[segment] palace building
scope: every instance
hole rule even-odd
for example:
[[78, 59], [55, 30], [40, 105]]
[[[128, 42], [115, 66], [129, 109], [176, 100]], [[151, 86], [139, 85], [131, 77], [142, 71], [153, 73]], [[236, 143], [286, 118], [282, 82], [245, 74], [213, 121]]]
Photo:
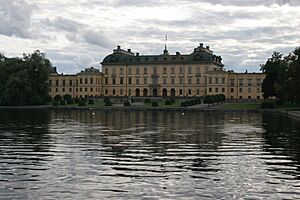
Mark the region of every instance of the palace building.
[[75, 97], [104, 96], [142, 96], [147, 97], [151, 96], [172, 97], [188, 97], [209, 95], [216, 94], [223, 94], [229, 99], [262, 99], [261, 84], [266, 74], [258, 73], [236, 73], [232, 71], [225, 71], [221, 56], [216, 56], [208, 46], [204, 47], [201, 43], [191, 54], [181, 54], [177, 52], [173, 55], [169, 54], [166, 46], [161, 55], [141, 55], [138, 53], [133, 53], [130, 49], [124, 50], [119, 46], [110, 54], [105, 57], [101, 63], [102, 67], [102, 73], [98, 70], [93, 68], [89, 68], [75, 75], [60, 75], [56, 73], [51, 74], [50, 79], [51, 90], [50, 95], [54, 96], [58, 94], [62, 95], [68, 93]]

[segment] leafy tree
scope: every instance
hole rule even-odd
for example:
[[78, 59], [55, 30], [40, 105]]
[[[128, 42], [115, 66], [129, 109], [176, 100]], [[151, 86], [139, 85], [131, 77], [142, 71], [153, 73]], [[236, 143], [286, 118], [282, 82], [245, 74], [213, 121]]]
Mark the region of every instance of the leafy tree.
[[0, 54], [0, 105], [34, 105], [47, 103], [49, 101], [49, 97], [48, 93], [49, 89], [48, 80], [48, 76], [49, 72], [52, 67], [50, 61], [45, 58], [45, 54], [36, 51], [32, 54], [26, 55], [24, 54], [22, 58], [6, 58], [4, 55]]
[[266, 98], [274, 96], [280, 99], [284, 98], [283, 97], [283, 88], [286, 80], [288, 65], [287, 59], [284, 58], [283, 55], [278, 52], [274, 52], [271, 58], [269, 58], [265, 64], [261, 65], [261, 70], [266, 73], [266, 77], [263, 82], [262, 85], [262, 90], [264, 98]]

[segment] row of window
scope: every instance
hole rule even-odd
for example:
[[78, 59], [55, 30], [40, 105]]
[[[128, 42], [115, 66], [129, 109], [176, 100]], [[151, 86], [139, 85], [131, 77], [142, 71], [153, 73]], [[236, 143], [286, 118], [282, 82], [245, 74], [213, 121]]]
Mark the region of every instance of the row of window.
[[[167, 78], [162, 78], [162, 84], [176, 84], [175, 78], [172, 78], [168, 80]], [[112, 78], [112, 84], [114, 85], [118, 84], [122, 85], [125, 84], [124, 79], [125, 78], [118, 78], [119, 82], [117, 84], [117, 78]], [[141, 82], [139, 78], [135, 78], [135, 84], [139, 85], [140, 84], [148, 84], [148, 78], [142, 78], [143, 82]], [[184, 78], [180, 77], [179, 76], [178, 84], [183, 84], [184, 82]], [[187, 84], [193, 84], [193, 80], [192, 78], [188, 78], [187, 80]], [[109, 83], [109, 78], [105, 78], [105, 84], [108, 85]], [[131, 85], [132, 83], [132, 78], [128, 78], [128, 84]], [[200, 84], [200, 79], [199, 76], [196, 80], [196, 84]], [[156, 81], [158, 81], [157, 78]]]
[[[76, 80], [76, 85], [81, 84], [100, 84], [100, 78], [79, 78], [79, 80]], [[73, 80], [55, 80], [55, 86], [66, 86], [67, 82], [68, 84], [68, 86], [73, 86], [74, 82]], [[53, 85], [53, 81], [51, 80], [49, 80], [49, 84], [52, 86]]]
[[[247, 79], [247, 84], [245, 85], [249, 86], [252, 86], [253, 84], [253, 79]], [[261, 86], [262, 81], [260, 80], [262, 79], [258, 78], [256, 80], [256, 84], [257, 86]], [[238, 82], [239, 86], [244, 86], [244, 79], [239, 79]], [[230, 79], [230, 85], [233, 86], [234, 86], [235, 82], [235, 79]]]
[[[163, 67], [162, 69], [162, 73], [165, 74], [169, 73], [174, 74], [175, 74], [176, 67]], [[148, 72], [150, 68], [149, 67], [139, 68], [141, 67], [136, 67], [135, 70], [135, 74], [140, 74], [141, 72], [144, 74], [148, 74]], [[184, 72], [184, 68], [182, 67], [178, 67], [178, 72], [179, 74], [183, 74]], [[119, 74], [121, 75], [125, 75], [124, 68], [120, 67], [122, 68], [119, 68]], [[158, 67], [152, 67], [152, 72], [153, 74], [157, 74]], [[192, 67], [190, 66], [187, 67], [187, 72], [188, 74], [192, 74]], [[127, 70], [127, 74], [132, 74], [132, 68], [130, 67], [129, 66]], [[200, 71], [200, 66], [197, 66], [196, 69], [196, 73], [198, 74], [202, 73]], [[109, 69], [107, 68], [104, 69], [105, 75], [109, 75]], [[114, 75], [118, 73], [116, 73], [116, 68], [112, 68], [112, 73], [110, 73]], [[206, 73], [209, 69], [209, 66], [206, 66], [205, 69]], [[143, 71], [140, 70], [144, 69], [143, 70]]]
[[[148, 95], [148, 90], [146, 88], [142, 91], [141, 92], [139, 88], [136, 89], [134, 95], [131, 89], [128, 89], [128, 93], [129, 96], [133, 95], [138, 96], [148, 96], [149, 94]], [[109, 94], [109, 92], [107, 88], [104, 93], [105, 93], [105, 95], [127, 95], [127, 94], [125, 94], [125, 90], [121, 89], [118, 90], [120, 92], [117, 94], [117, 90], [116, 89], [114, 89], [112, 90], [112, 94]], [[185, 94], [189, 95], [192, 95], [192, 89], [187, 89], [187, 93]], [[183, 89], [179, 89], [179, 95], [183, 95]], [[197, 89], [196, 92], [197, 95], [200, 95], [200, 89]], [[175, 96], [175, 89], [174, 91], [173, 96]], [[163, 97], [163, 94], [162, 95]]]
[[[261, 93], [261, 88], [259, 87], [256, 88], [257, 92], [256, 90], [257, 93]], [[251, 93], [252, 92], [252, 88], [250, 86], [248, 89], [248, 93]], [[243, 93], [243, 88], [239, 88], [239, 93]], [[234, 91], [234, 88], [232, 88], [230, 89], [231, 93], [234, 93], [235, 89]]]
[[[78, 92], [94, 92], [94, 91], [96, 92], [100, 92], [100, 88], [95, 88], [95, 91], [93, 87], [89, 88], [83, 88], [79, 87], [81, 88], [76, 88], [75, 91]], [[72, 92], [74, 91], [73, 88], [61, 88], [61, 92]], [[59, 92], [59, 88], [50, 88], [50, 92], [52, 91]]]

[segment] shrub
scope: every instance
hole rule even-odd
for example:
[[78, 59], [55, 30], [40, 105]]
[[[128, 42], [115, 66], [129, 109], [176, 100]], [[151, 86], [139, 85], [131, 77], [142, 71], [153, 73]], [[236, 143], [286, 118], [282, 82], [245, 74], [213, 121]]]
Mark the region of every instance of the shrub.
[[54, 97], [54, 101], [56, 101], [60, 102], [62, 99], [61, 95], [57, 95]]
[[86, 102], [85, 99], [81, 99], [78, 104], [78, 106], [86, 106]]
[[171, 99], [170, 100], [172, 104], [175, 103], [175, 99], [173, 98]]
[[105, 104], [111, 102], [110, 98], [106, 97], [105, 96], [104, 101]]
[[266, 109], [272, 109], [276, 108], [276, 102], [272, 101], [271, 101], [266, 100], [261, 103], [261, 108]]
[[187, 103], [185, 102], [181, 102], [181, 107], [187, 107]]
[[154, 101], [153, 103], [152, 101], [152, 107], [158, 107], [158, 102]]
[[74, 99], [68, 99], [67, 102], [67, 104], [71, 105], [69, 104], [74, 104]]
[[60, 105], [66, 105], [66, 101], [65, 100], [61, 100], [60, 103]]
[[105, 101], [105, 106], [112, 106], [112, 102], [108, 101], [106, 103]]
[[146, 98], [144, 101], [144, 103], [151, 103], [150, 99]]
[[63, 97], [64, 100], [67, 101], [71, 100], [72, 98], [73, 97], [69, 94], [65, 94]]
[[203, 100], [205, 104], [208, 104], [213, 103], [213, 100], [211, 96], [210, 95], [206, 95]]
[[220, 94], [222, 102], [225, 102], [226, 100], [226, 96], [224, 94]]
[[80, 101], [80, 99], [79, 98], [75, 98], [75, 102], [77, 105]]
[[165, 101], [165, 105], [172, 105], [172, 101], [169, 99], [168, 99]]
[[124, 101], [124, 104], [122, 105], [126, 106], [130, 106], [131, 105], [129, 101]]
[[88, 102], [89, 105], [93, 105], [95, 103], [94, 99], [89, 99]]
[[57, 101], [53, 101], [52, 104], [54, 106], [58, 106], [59, 104], [59, 102]]

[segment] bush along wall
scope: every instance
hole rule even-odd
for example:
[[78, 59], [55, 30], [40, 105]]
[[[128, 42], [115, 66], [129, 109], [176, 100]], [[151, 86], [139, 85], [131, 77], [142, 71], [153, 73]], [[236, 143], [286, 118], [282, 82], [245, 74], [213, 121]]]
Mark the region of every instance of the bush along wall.
[[181, 102], [181, 107], [186, 107], [195, 105], [203, 103], [202, 102], [202, 98], [200, 97], [198, 97], [194, 99]]

